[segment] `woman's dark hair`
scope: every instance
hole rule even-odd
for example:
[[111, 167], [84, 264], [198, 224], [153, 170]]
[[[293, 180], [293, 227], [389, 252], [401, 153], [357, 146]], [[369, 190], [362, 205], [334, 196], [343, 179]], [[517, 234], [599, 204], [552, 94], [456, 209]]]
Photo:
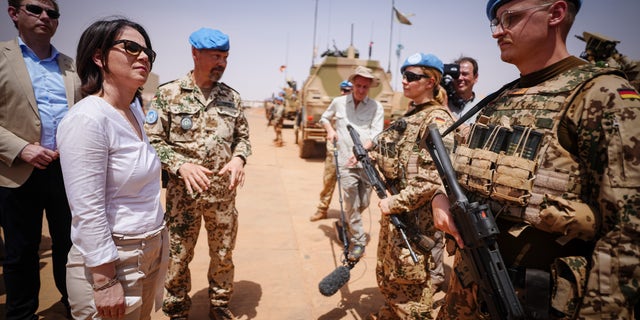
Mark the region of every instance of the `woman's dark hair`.
[[144, 28], [139, 24], [124, 18], [115, 17], [117, 18], [96, 21], [85, 30], [81, 36], [78, 44], [76, 58], [76, 69], [81, 81], [81, 90], [84, 95], [89, 95], [94, 94], [102, 90], [103, 80], [102, 71], [99, 66], [94, 63], [93, 56], [96, 52], [101, 52], [101, 60], [104, 67], [104, 72], [109, 72], [106, 52], [112, 47], [115, 40], [125, 27], [130, 27], [138, 31], [144, 37], [146, 47], [152, 49], [150, 39]]

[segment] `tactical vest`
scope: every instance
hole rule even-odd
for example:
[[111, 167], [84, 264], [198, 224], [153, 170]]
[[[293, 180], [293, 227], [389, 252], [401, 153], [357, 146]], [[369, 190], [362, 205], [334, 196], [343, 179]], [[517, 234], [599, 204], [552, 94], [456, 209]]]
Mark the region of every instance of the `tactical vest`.
[[[565, 72], [538, 86], [527, 88], [516, 88], [507, 90], [486, 107], [485, 111], [472, 127], [467, 144], [458, 146], [453, 157], [453, 165], [461, 185], [500, 209], [495, 215], [517, 222], [525, 222], [534, 226], [539, 226], [541, 205], [550, 199], [557, 201], [569, 200], [580, 201], [581, 187], [582, 183], [576, 158], [560, 145], [557, 134], [559, 125], [574, 97], [586, 82], [600, 75], [609, 74], [613, 70], [597, 68], [587, 64]], [[565, 242], [572, 239], [565, 239], [560, 242]]]
[[[375, 151], [376, 153], [374, 158], [379, 169], [389, 183], [399, 190], [406, 188], [406, 182], [414, 177], [418, 174], [418, 157], [417, 153], [421, 152], [422, 147], [421, 143], [423, 139], [422, 135], [427, 127], [429, 119], [434, 111], [440, 111], [435, 114], [445, 114], [449, 117], [443, 121], [449, 120], [452, 121], [453, 116], [446, 107], [440, 106], [434, 102], [424, 106], [410, 115], [407, 115], [397, 120], [379, 135]], [[451, 150], [453, 143], [453, 138], [449, 136], [443, 138], [446, 147]], [[408, 159], [400, 159], [401, 154], [408, 149], [414, 151], [410, 153], [404, 153], [409, 155]]]

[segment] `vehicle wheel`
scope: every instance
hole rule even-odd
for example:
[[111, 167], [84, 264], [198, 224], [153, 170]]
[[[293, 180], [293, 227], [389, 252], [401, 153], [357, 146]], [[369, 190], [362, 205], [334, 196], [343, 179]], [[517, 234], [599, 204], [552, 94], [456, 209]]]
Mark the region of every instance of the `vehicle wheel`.
[[310, 158], [314, 156], [315, 151], [316, 147], [316, 143], [315, 140], [314, 140], [308, 139], [310, 140], [301, 140], [299, 144], [299, 154], [300, 158]]

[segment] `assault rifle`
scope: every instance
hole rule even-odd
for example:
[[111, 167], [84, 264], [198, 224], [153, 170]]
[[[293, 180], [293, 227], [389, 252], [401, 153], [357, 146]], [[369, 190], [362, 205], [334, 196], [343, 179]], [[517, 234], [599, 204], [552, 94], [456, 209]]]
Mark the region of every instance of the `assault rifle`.
[[524, 312], [517, 297], [496, 242], [496, 236], [499, 231], [493, 216], [486, 204], [470, 203], [456, 179], [456, 175], [436, 124], [430, 124], [425, 140], [429, 152], [436, 166], [445, 188], [451, 205], [450, 210], [453, 216], [455, 224], [461, 235], [465, 248], [461, 249], [462, 258], [470, 264], [470, 270], [475, 281], [478, 285], [478, 292], [485, 302], [492, 319], [524, 319]]
[[[387, 197], [387, 187], [385, 183], [374, 166], [366, 150], [362, 144], [358, 132], [350, 125], [346, 125], [354, 144], [353, 151], [355, 158], [361, 163], [366, 174], [371, 184], [379, 198], [383, 199]], [[434, 241], [424, 235], [419, 233], [415, 227], [410, 227], [403, 221], [401, 216], [395, 214], [389, 216], [391, 222], [401, 235], [408, 249], [414, 263], [418, 263], [418, 259], [410, 244], [413, 243], [420, 252], [424, 254], [430, 254], [431, 250], [435, 245]], [[390, 190], [392, 194], [398, 194], [397, 190], [390, 185]]]

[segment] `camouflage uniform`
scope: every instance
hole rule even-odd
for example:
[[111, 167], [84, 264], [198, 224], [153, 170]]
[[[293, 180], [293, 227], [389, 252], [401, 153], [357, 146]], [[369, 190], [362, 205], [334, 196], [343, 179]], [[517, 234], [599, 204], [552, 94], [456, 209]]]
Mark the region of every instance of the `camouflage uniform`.
[[336, 172], [336, 168], [334, 156], [334, 147], [332, 142], [328, 141], [326, 143], [326, 156], [324, 165], [323, 180], [323, 188], [320, 193], [320, 202], [318, 205], [318, 212], [324, 212], [326, 213], [329, 207], [336, 184], [337, 180]]
[[[161, 86], [151, 104], [145, 127], [151, 143], [156, 148], [164, 168], [169, 174], [167, 189], [166, 221], [170, 236], [170, 262], [165, 283], [166, 295], [163, 305], [163, 311], [170, 316], [186, 316], [192, 303], [188, 294], [191, 288], [188, 264], [192, 260], [201, 222], [204, 218], [211, 260], [208, 273], [210, 302], [212, 306], [226, 306], [232, 292], [234, 269], [232, 257], [237, 232], [238, 214], [235, 207], [236, 190], [229, 190], [230, 175], [218, 176], [218, 172], [236, 155], [244, 160], [251, 154], [248, 123], [242, 111], [240, 94], [225, 84], [218, 82], [214, 85], [209, 98], [205, 98], [192, 79], [192, 74]], [[204, 166], [214, 172], [209, 189], [199, 194], [189, 194], [177, 170], [185, 163], [192, 163]]]
[[[430, 201], [436, 192], [441, 186], [441, 182], [429, 153], [419, 143], [430, 123], [437, 123], [441, 132], [454, 123], [453, 118], [446, 108], [433, 103], [420, 105], [415, 109], [409, 111], [404, 117], [397, 121], [406, 121], [407, 126], [403, 133], [399, 133], [392, 125], [380, 135], [376, 150], [373, 155], [379, 168], [386, 180], [398, 190], [398, 194], [391, 196], [390, 207], [392, 213], [399, 214], [404, 213], [406, 223], [415, 225], [422, 234], [433, 238], [435, 231]], [[381, 218], [381, 227], [378, 244], [376, 273], [378, 284], [386, 303], [378, 312], [377, 319], [432, 319], [433, 290], [429, 271], [434, 263], [431, 254], [426, 255], [416, 252], [419, 262], [415, 265], [406, 246], [397, 230], [390, 222], [388, 215]], [[450, 149], [453, 145], [453, 139], [447, 136], [446, 143]]]
[[283, 142], [282, 135], [282, 130], [284, 118], [284, 113], [285, 107], [282, 102], [275, 104], [273, 112], [273, 118], [272, 122], [274, 127], [275, 135], [276, 133], [276, 138], [274, 139], [276, 146], [282, 146]]
[[[522, 79], [518, 84], [502, 93], [484, 109], [470, 135], [470, 145], [462, 145], [455, 151], [454, 164], [461, 184], [469, 191], [469, 200], [489, 203], [501, 232], [497, 239], [505, 264], [513, 275], [512, 279], [527, 314], [531, 317], [532, 305], [544, 303], [541, 319], [633, 319], [633, 306], [640, 297], [640, 216], [640, 144], [638, 140], [640, 133], [640, 97], [617, 70], [597, 68], [572, 56]], [[445, 305], [441, 308], [438, 319], [481, 319], [475, 297], [475, 284], [465, 277], [464, 264], [457, 252], [454, 267], [461, 274], [452, 273]], [[482, 122], [513, 131], [498, 151], [494, 150], [490, 140], [480, 139], [479, 147], [474, 148], [475, 138], [482, 135]], [[528, 287], [531, 283], [526, 280], [531, 271], [538, 269], [549, 276], [541, 287]], [[539, 138], [538, 143], [520, 142], [525, 135]], [[491, 138], [497, 142], [502, 135], [498, 133]], [[515, 135], [517, 128], [522, 135]]]
[[265, 101], [264, 104], [265, 112], [265, 116], [268, 121], [268, 125], [269, 125], [273, 124], [271, 122], [273, 119], [273, 114], [274, 106], [275, 104], [271, 101]]

